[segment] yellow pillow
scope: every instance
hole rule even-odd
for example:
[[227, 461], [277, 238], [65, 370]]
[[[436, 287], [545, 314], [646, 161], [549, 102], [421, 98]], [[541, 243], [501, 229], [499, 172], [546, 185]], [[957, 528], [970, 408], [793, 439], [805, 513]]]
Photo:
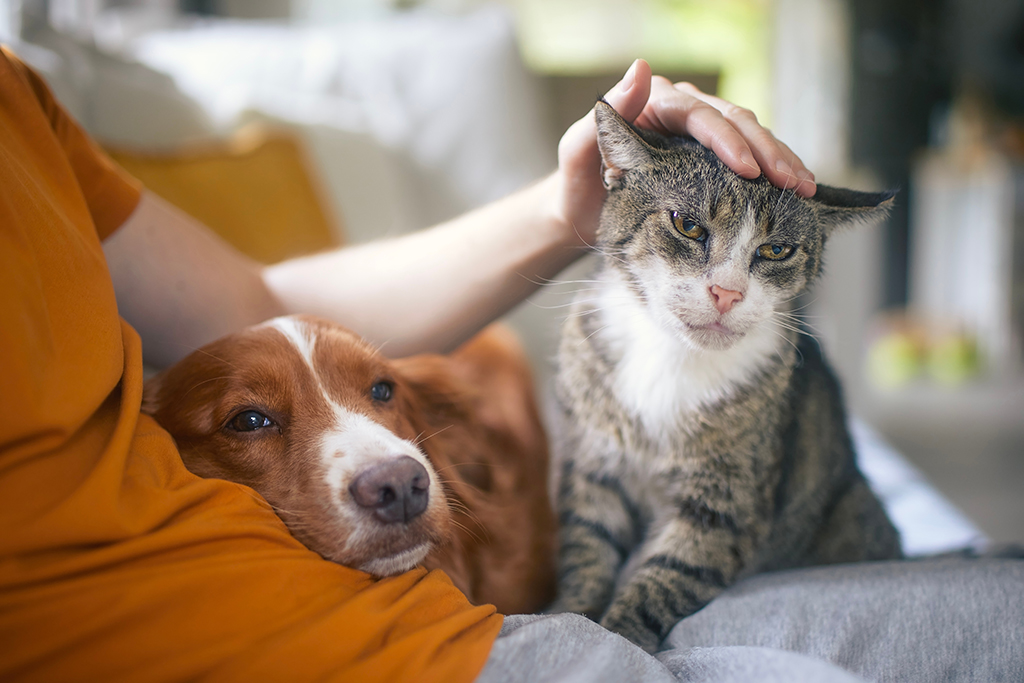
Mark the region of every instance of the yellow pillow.
[[290, 133], [252, 123], [225, 142], [206, 143], [168, 152], [107, 148], [110, 155], [149, 189], [204, 223], [242, 252], [264, 263], [272, 263], [288, 257], [319, 251], [339, 244], [340, 226], [329, 212], [310, 170], [299, 141]]

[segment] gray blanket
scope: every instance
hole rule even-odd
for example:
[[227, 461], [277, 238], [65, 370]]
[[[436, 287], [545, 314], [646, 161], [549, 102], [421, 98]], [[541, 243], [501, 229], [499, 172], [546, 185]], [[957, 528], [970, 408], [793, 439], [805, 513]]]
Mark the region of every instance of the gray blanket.
[[761, 575], [739, 583], [675, 627], [654, 657], [580, 616], [508, 616], [479, 683], [588, 683], [623, 681], [773, 682], [778, 681], [1024, 681], [1024, 561], [1005, 559], [950, 559], [825, 567]]

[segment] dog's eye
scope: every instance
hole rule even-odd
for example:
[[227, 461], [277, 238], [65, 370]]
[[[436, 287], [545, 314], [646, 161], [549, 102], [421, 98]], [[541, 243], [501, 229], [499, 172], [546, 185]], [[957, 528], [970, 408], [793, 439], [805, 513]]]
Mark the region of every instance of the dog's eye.
[[240, 413], [230, 420], [228, 427], [239, 432], [251, 432], [273, 426], [275, 424], [268, 417], [254, 410], [247, 410]]
[[371, 389], [371, 396], [375, 401], [386, 402], [392, 398], [393, 392], [393, 387], [390, 382], [382, 381], [373, 385]]

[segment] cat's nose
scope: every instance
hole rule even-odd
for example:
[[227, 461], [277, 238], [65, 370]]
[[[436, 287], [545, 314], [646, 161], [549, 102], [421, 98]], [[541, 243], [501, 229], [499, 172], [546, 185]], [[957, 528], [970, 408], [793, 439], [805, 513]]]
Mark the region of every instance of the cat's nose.
[[730, 311], [734, 305], [743, 299], [743, 292], [725, 289], [717, 285], [710, 286], [710, 294], [719, 313], [723, 315]]

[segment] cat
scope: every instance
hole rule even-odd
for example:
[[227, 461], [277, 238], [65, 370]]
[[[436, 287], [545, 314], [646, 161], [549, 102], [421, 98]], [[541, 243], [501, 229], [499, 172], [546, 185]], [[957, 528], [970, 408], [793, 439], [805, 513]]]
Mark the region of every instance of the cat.
[[558, 508], [561, 524], [559, 595], [551, 610], [582, 613], [652, 652], [677, 621], [699, 609], [736, 580], [752, 573], [807, 565], [900, 558], [900, 537], [856, 465], [839, 386], [812, 337], [799, 334], [798, 319], [787, 310], [821, 271], [822, 248], [829, 234], [845, 224], [884, 216], [895, 193], [866, 193], [821, 186], [811, 200], [772, 186], [765, 178], [743, 180], [698, 142], [633, 128], [602, 100], [595, 108], [603, 177], [608, 193], [598, 230], [597, 249], [601, 255], [591, 290], [578, 295], [561, 334], [555, 392], [563, 427]]

